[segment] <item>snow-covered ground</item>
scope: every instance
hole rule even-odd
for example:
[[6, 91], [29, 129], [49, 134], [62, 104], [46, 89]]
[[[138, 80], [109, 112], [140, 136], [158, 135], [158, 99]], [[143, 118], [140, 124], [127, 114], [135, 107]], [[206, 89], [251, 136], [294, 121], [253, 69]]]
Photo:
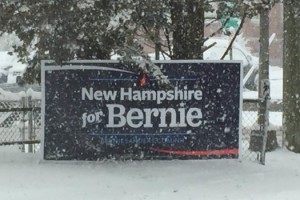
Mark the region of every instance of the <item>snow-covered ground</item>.
[[[265, 167], [256, 162], [245, 159], [237, 160], [191, 160], [185, 161], [181, 160], [165, 161], [133, 161], [79, 162], [49, 162], [41, 161], [41, 156], [39, 152], [34, 154], [22, 153], [17, 146], [0, 146], [0, 200], [17, 200], [21, 199], [36, 200], [81, 200], [85, 199], [90, 200], [186, 200], [298, 200], [300, 195], [300, 155], [280, 148], [267, 154]], [[282, 68], [276, 67], [270, 67], [271, 95], [272, 101], [280, 102], [282, 98]], [[0, 100], [20, 98], [25, 92], [15, 94], [0, 89]], [[270, 123], [282, 126], [282, 112], [270, 112]], [[244, 91], [243, 98], [257, 98], [257, 92], [251, 91]], [[40, 92], [26, 91], [36, 98], [40, 98]], [[243, 114], [256, 116], [256, 113], [243, 113]], [[10, 73], [14, 79], [9, 79], [15, 81], [15, 73]], [[255, 116], [251, 123], [255, 123]], [[19, 65], [22, 71], [24, 66]]]
[[61, 163], [49, 162], [41, 162], [38, 153], [32, 154], [24, 154], [14, 147], [0, 147], [0, 199], [7, 200], [17, 200], [21, 199], [36, 200], [81, 200], [85, 199], [90, 200], [164, 200], [170, 199], [175, 200], [298, 200], [300, 193], [299, 187], [300, 183], [300, 156], [283, 149], [279, 149], [267, 154], [267, 161], [265, 167], [252, 161], [238, 160], [198, 160], [182, 161], [178, 160], [168, 161], [137, 161], [115, 162], [110, 161], [104, 162], [65, 162]]

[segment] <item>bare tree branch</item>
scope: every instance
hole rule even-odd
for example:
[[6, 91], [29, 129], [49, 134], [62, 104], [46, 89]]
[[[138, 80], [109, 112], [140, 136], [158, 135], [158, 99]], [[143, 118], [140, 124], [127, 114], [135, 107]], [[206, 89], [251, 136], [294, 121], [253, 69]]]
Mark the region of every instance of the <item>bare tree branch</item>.
[[242, 28], [245, 21], [247, 15], [245, 11], [241, 21], [240, 25], [231, 41], [228, 47], [221, 58], [222, 61], [226, 56], [230, 50], [233, 44], [233, 43], [235, 40], [241, 29]]

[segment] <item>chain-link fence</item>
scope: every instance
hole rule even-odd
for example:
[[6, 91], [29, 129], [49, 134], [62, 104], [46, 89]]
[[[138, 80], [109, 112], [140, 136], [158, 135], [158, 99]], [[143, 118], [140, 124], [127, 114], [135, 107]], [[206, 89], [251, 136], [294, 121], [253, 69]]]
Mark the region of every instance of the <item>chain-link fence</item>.
[[[36, 144], [40, 143], [41, 133], [41, 104], [40, 100], [31, 100], [31, 98], [22, 98], [22, 101], [8, 102], [0, 102], [0, 145], [22, 145], [22, 149], [23, 148], [30, 144]], [[241, 154], [240, 156], [242, 159], [253, 160], [253, 161], [258, 159], [261, 149], [261, 139], [259, 134], [256, 133], [260, 130], [258, 122], [258, 100], [244, 100], [242, 116], [242, 121], [241, 150]], [[278, 146], [277, 139], [273, 138], [267, 150], [271, 150]]]
[[25, 147], [28, 147], [28, 151], [35, 151], [32, 144], [36, 144], [40, 142], [41, 114], [40, 104], [41, 100], [32, 100], [31, 97], [24, 97], [19, 101], [10, 101], [4, 102], [3, 100], [0, 104], [0, 145], [11, 145], [18, 144], [22, 145], [22, 149], [25, 150]]
[[258, 117], [258, 100], [243, 100], [242, 124], [241, 147], [241, 157], [244, 158], [252, 160], [258, 159], [259, 153], [259, 151], [257, 151], [251, 150], [250, 145], [251, 147], [253, 146], [249, 144], [254, 141], [250, 140], [254, 130], [259, 130]]
[[[249, 99], [243, 101], [242, 124], [241, 153], [241, 157], [245, 159], [252, 160], [259, 160], [262, 153], [269, 152], [274, 150], [279, 147], [283, 140], [282, 129], [280, 120], [282, 117], [281, 112], [275, 112], [269, 113], [267, 119], [261, 119], [263, 120], [267, 120], [268, 122], [266, 141], [263, 146], [263, 142], [264, 130], [262, 130], [261, 123], [263, 123], [259, 121], [259, 112], [260, 100], [256, 99]], [[269, 119], [270, 114], [273, 118]], [[261, 149], [265, 146], [265, 149]]]

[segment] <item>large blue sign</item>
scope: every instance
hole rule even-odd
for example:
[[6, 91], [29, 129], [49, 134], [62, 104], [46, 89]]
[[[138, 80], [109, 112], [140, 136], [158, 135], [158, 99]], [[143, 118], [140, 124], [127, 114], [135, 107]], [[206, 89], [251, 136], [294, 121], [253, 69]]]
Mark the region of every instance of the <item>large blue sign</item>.
[[238, 158], [239, 146], [241, 92], [241, 64], [236, 62], [219, 62], [177, 61], [156, 63], [157, 69], [163, 75], [164, 83], [161, 82], [161, 78], [153, 77], [149, 74], [141, 71], [136, 65], [113, 62], [78, 61], [57, 66], [50, 62], [43, 62], [42, 71], [43, 97], [43, 154], [45, 160], [94, 160], [115, 158], [120, 159], [171, 159]]

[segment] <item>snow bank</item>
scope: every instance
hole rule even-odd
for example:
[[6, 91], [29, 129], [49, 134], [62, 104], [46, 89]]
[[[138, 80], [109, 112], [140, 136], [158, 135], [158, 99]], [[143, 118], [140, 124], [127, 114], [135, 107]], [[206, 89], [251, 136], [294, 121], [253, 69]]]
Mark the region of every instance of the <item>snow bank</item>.
[[115, 162], [111, 161], [103, 162], [81, 162], [77, 163], [71, 162], [56, 163], [39, 161], [39, 154], [24, 154], [14, 147], [0, 147], [0, 198], [6, 200], [27, 199], [34, 200], [47, 199], [64, 200], [68, 199], [77, 200], [87, 199], [92, 200], [114, 200], [118, 199], [127, 200], [197, 200], [201, 199], [214, 200], [284, 200], [299, 200], [300, 168], [300, 156], [282, 149], [267, 154], [267, 159], [265, 167], [254, 162], [234, 160], [220, 160], [156, 161]]
[[13, 92], [3, 90], [0, 85], [0, 101], [20, 101], [22, 97], [31, 96], [33, 100], [40, 100], [41, 98], [41, 92], [35, 91], [33, 89], [29, 88], [27, 90], [15, 93]]

